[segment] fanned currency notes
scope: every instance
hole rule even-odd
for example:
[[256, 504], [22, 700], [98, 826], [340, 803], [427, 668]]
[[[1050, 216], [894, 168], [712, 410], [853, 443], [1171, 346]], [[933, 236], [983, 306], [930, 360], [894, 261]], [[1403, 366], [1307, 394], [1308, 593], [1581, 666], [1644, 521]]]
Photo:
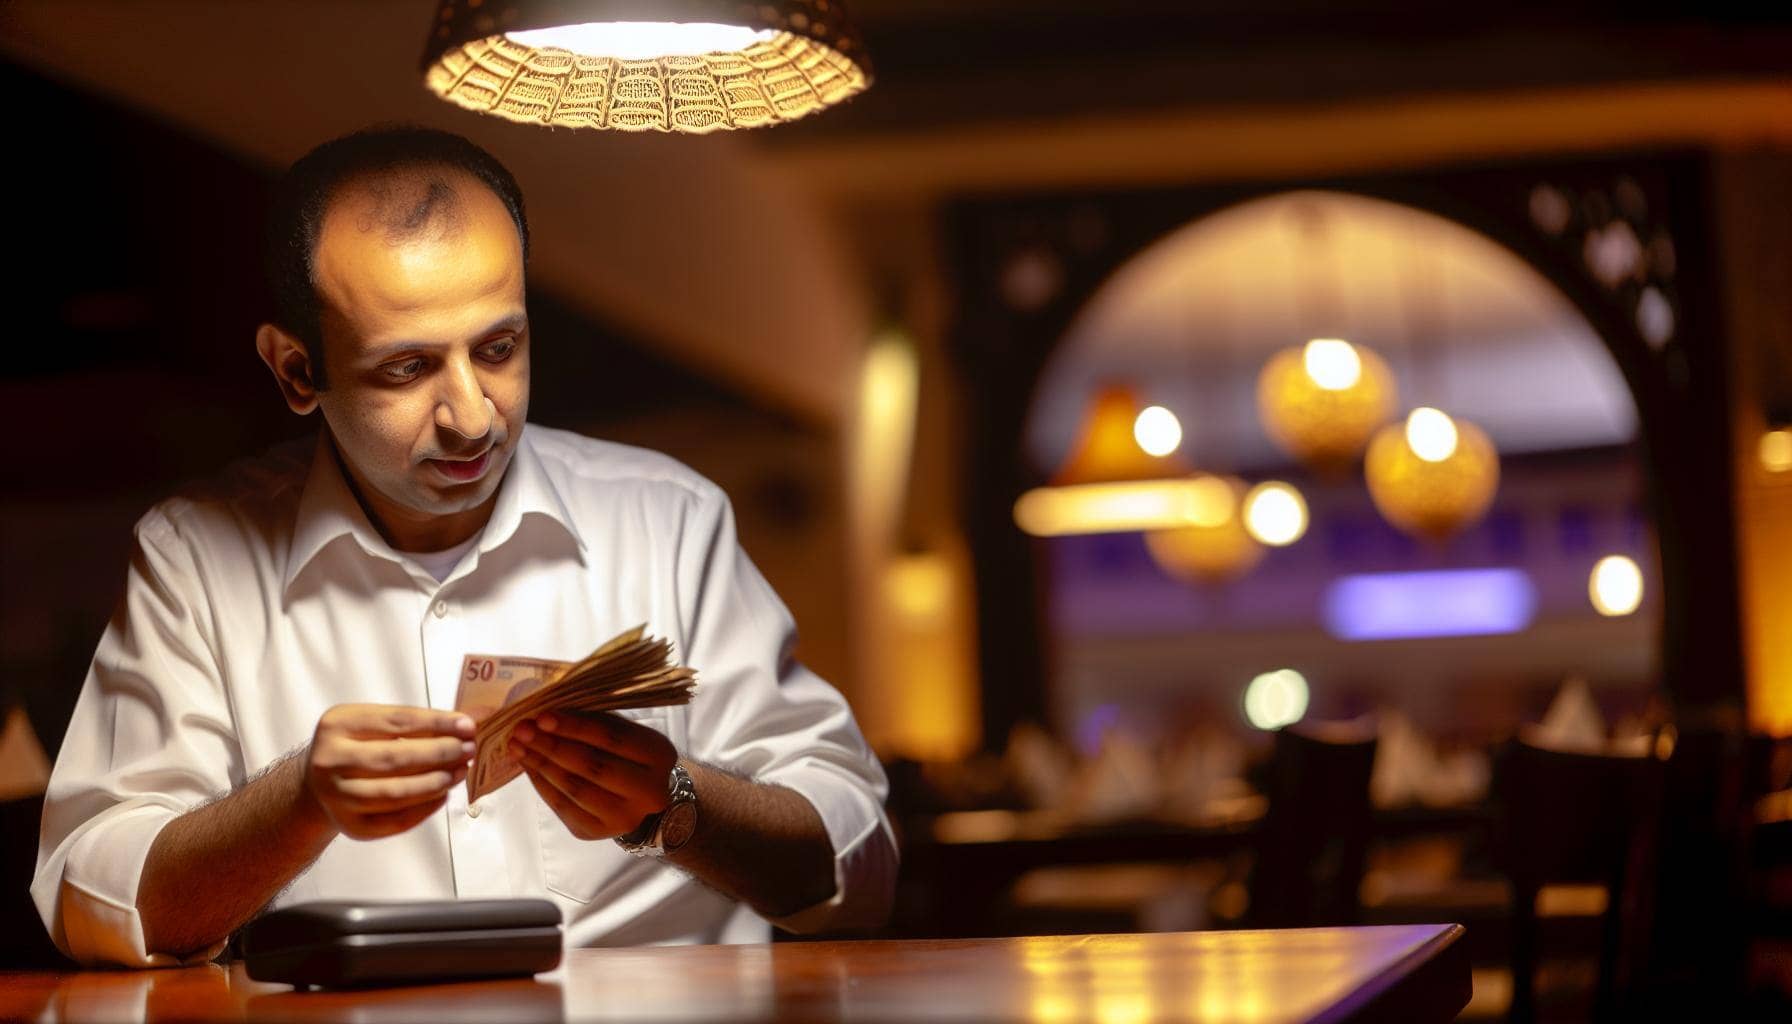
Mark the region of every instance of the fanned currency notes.
[[521, 722], [545, 712], [594, 712], [688, 704], [697, 689], [694, 669], [671, 664], [671, 643], [645, 635], [645, 624], [622, 632], [577, 663], [532, 658], [469, 654], [464, 658], [456, 708], [472, 717], [477, 724], [475, 760], [466, 780], [469, 803], [505, 785], [522, 773], [522, 767], [507, 752], [512, 729]]

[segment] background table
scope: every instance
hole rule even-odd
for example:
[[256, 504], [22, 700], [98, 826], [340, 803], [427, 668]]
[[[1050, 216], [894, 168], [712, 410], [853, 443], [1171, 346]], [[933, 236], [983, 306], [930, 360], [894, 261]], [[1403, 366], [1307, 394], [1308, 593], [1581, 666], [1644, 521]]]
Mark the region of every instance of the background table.
[[248, 980], [240, 964], [151, 971], [0, 974], [0, 1019], [38, 1021], [369, 1021], [714, 1020], [737, 1021], [926, 1020], [1126, 1021], [1450, 1021], [1469, 999], [1471, 979], [1458, 925], [1419, 925], [1398, 927], [945, 940], [868, 941], [571, 950], [558, 971], [528, 979], [344, 992], [306, 992]]

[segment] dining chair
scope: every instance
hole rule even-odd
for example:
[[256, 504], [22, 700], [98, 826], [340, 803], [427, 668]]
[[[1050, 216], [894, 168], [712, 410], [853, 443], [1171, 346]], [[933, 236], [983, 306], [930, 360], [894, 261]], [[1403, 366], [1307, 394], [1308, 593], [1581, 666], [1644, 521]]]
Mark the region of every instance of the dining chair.
[[1288, 726], [1276, 732], [1266, 785], [1267, 807], [1256, 840], [1244, 922], [1253, 927], [1283, 927], [1357, 924], [1360, 917], [1359, 895], [1371, 831], [1370, 781], [1377, 745], [1373, 721], [1361, 720]]
[[1496, 822], [1491, 846], [1495, 863], [1510, 881], [1512, 898], [1511, 949], [1512, 996], [1508, 1019], [1519, 1023], [1536, 1020], [1538, 1007], [1535, 977], [1539, 960], [1538, 894], [1545, 886], [1566, 883], [1597, 884], [1606, 892], [1599, 932], [1598, 969], [1593, 1008], [1594, 1020], [1610, 1020], [1621, 1010], [1647, 946], [1653, 907], [1651, 899], [1665, 756], [1663, 744], [1645, 753], [1624, 755], [1550, 750], [1515, 739], [1503, 744], [1495, 754], [1493, 785]]

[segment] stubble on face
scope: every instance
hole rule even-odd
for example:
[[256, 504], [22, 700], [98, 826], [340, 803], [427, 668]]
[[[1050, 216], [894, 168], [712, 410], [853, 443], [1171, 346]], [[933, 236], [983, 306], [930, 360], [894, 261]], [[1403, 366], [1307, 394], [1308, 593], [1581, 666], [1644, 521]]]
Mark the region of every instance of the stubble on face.
[[[397, 550], [439, 550], [464, 540], [484, 526], [527, 419], [529, 346], [520, 240], [506, 207], [480, 183], [459, 172], [443, 171], [345, 186], [325, 216], [314, 261], [331, 386], [319, 400], [345, 471], [375, 526]], [[462, 461], [483, 452], [484, 467]]]

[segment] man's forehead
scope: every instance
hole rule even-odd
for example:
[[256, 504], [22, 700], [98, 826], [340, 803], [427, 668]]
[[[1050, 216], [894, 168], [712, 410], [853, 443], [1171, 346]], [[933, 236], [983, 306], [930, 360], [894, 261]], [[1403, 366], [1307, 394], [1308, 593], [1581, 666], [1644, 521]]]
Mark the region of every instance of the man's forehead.
[[380, 333], [390, 320], [450, 314], [470, 303], [520, 301], [523, 286], [520, 241], [507, 208], [479, 182], [463, 174], [449, 197], [432, 193], [440, 179], [380, 183], [358, 182], [337, 195], [326, 211], [314, 256], [315, 280], [326, 321], [346, 322], [356, 336]]

